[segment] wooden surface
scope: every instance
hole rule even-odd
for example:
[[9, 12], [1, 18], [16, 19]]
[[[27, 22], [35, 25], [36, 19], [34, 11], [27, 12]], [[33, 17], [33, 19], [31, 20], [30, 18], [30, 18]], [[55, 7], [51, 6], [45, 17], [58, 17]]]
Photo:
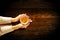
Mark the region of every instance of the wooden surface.
[[[56, 40], [56, 37], [59, 37], [57, 36], [59, 31], [58, 28], [59, 30], [59, 25], [58, 24], [60, 23], [58, 23], [60, 20], [59, 18], [60, 16], [58, 16], [59, 10], [59, 5], [58, 5], [60, 2], [57, 1], [59, 0], [1, 0], [0, 3], [1, 4], [0, 7], [0, 14], [1, 12], [0, 16], [14, 17], [15, 17], [20, 14], [25, 13], [27, 13], [27, 16], [28, 14], [33, 21], [26, 29], [19, 29], [5, 35], [1, 37], [0, 36], [1, 40], [54, 40], [55, 39]], [[58, 20], [59, 20], [59, 21], [58, 22]], [[13, 22], [13, 24], [14, 24], [14, 23]], [[16, 24], [17, 24], [17, 23], [16, 22]]]
[[[56, 36], [55, 30], [57, 29], [57, 24], [58, 18], [57, 20], [58, 16], [55, 14], [53, 13], [55, 12], [43, 12], [45, 11], [41, 12], [36, 10], [36, 13], [35, 11], [29, 12], [27, 10], [23, 11], [20, 10], [20, 11], [15, 12], [17, 11], [11, 11], [6, 13], [6, 15], [10, 16], [14, 17], [20, 13], [18, 12], [23, 13], [27, 13], [27, 15], [29, 15], [33, 22], [25, 29], [19, 29], [5, 35], [1, 37], [1, 39], [5, 40], [3, 39], [7, 39], [10, 40], [8, 39], [13, 40], [47, 40], [52, 39], [52, 37]], [[8, 14], [9, 12], [9, 15]], [[11, 13], [11, 14], [10, 15], [10, 13]], [[12, 15], [12, 13], [13, 13], [13, 14]], [[15, 14], [15, 15], [14, 16], [14, 14]]]

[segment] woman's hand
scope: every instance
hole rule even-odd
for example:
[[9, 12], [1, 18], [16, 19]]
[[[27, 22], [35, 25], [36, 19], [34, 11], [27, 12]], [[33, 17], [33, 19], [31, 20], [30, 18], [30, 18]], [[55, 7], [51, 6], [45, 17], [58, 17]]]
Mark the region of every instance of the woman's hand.
[[22, 14], [18, 15], [18, 16], [14, 18], [13, 17], [11, 21], [14, 22], [20, 21], [20, 18], [26, 15], [27, 16], [26, 14]]
[[30, 23], [26, 24], [20, 24], [13, 26], [13, 28], [11, 29], [15, 30], [21, 28], [27, 28], [28, 27]]
[[27, 28], [29, 25], [31, 21], [32, 23], [32, 20], [30, 18], [29, 21], [27, 24], [21, 24], [21, 23], [14, 26], [13, 27], [14, 30], [21, 28]]
[[[29, 25], [31, 21], [32, 23], [32, 20], [30, 19], [28, 19], [28, 23], [25, 24], [21, 23], [14, 26], [13, 27], [14, 31], [16, 29], [23, 28], [27, 28]], [[20, 18], [25, 16], [29, 18], [29, 16], [25, 14], [21, 14], [19, 15], [11, 20], [13, 21], [11, 22], [15, 22], [20, 21]]]

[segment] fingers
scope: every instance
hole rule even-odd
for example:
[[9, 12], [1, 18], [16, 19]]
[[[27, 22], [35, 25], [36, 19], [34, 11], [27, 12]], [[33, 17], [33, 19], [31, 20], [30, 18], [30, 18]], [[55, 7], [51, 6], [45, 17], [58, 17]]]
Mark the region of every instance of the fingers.
[[23, 24], [23, 27], [26, 28], [28, 27], [30, 23], [26, 23], [28, 24]]
[[16, 22], [21, 20], [19, 19], [25, 16], [29, 18], [29, 16], [25, 14], [21, 14], [17, 16], [18, 17], [13, 18], [17, 20], [13, 22]]
[[29, 18], [29, 22], [32, 22], [31, 18], [30, 20]]
[[[31, 21], [32, 23], [32, 20], [30, 19], [28, 19], [28, 22], [24, 24], [22, 23], [21, 23], [15, 26], [15, 28], [27, 28], [29, 25]], [[20, 20], [20, 18], [25, 16], [29, 18], [29, 17], [29, 16], [25, 14], [21, 14], [16, 17], [19, 22]]]
[[24, 26], [26, 28], [30, 25], [30, 21], [31, 23], [32, 21], [30, 18], [29, 21], [26, 25], [25, 23]]
[[29, 18], [30, 17], [26, 14], [21, 14], [20, 18], [21, 17], [25, 17]]

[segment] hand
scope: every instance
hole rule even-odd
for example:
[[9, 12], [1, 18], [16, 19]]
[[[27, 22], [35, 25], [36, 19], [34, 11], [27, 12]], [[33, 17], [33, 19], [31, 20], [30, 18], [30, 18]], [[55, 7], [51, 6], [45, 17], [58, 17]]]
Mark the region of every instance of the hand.
[[20, 24], [13, 26], [13, 28], [11, 29], [15, 30], [21, 28], [27, 28], [28, 27], [30, 23], [26, 24]]
[[21, 23], [14, 26], [13, 27], [14, 30], [21, 28], [27, 28], [29, 25], [31, 21], [32, 23], [32, 20], [30, 18], [29, 21], [27, 24], [21, 24]]
[[20, 21], [20, 18], [24, 16], [28, 16], [25, 14], [22, 14], [18, 15], [18, 16], [14, 18], [13, 17], [11, 21], [14, 22]]
[[32, 23], [32, 20], [30, 18], [29, 21], [27, 24], [21, 24], [24, 25], [20, 28], [27, 28], [29, 25], [31, 21]]

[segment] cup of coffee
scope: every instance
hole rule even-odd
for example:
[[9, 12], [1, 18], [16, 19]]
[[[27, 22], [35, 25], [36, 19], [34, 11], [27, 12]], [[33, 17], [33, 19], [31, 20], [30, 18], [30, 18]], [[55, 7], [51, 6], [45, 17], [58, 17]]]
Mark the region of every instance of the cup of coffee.
[[28, 16], [25, 14], [21, 16], [20, 21], [22, 24], [27, 24], [29, 21], [29, 16]]

